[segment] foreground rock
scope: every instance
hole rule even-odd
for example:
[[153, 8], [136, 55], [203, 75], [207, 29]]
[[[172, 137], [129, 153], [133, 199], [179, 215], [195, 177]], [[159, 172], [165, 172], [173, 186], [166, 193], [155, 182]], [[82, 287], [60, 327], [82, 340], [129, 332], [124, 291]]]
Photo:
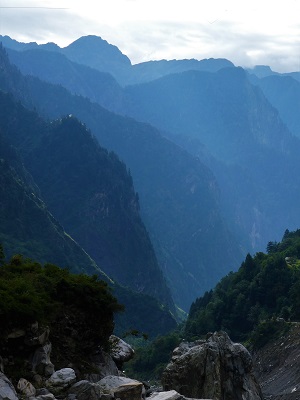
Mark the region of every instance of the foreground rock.
[[138, 381], [126, 377], [116, 376], [107, 376], [96, 383], [99, 385], [102, 391], [108, 393], [121, 400], [141, 400], [145, 395], [145, 389], [142, 383]]
[[1, 372], [0, 373], [0, 399], [7, 400], [18, 400], [18, 398], [15, 389], [12, 384], [6, 376]]
[[198, 341], [194, 343], [182, 343], [179, 347], [174, 350], [172, 359], [164, 371], [162, 381], [164, 390], [175, 390], [182, 395], [187, 397], [200, 399], [231, 400], [263, 400], [261, 390], [253, 372], [251, 355], [243, 345], [237, 343], [233, 343], [225, 332], [218, 332], [208, 336], [206, 340]]

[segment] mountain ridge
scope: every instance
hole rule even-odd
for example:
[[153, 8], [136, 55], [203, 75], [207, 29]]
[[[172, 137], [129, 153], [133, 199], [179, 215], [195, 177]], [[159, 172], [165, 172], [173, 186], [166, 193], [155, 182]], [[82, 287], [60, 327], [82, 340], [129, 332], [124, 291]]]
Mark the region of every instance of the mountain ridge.
[[[233, 268], [240, 256], [240, 249], [228, 230], [219, 212], [213, 176], [201, 162], [173, 143], [163, 137], [157, 129], [125, 117], [119, 116], [104, 109], [98, 105], [78, 96], [72, 96], [62, 87], [50, 85], [33, 77], [22, 78], [14, 68], [11, 73], [18, 76], [11, 80], [5, 79], [5, 87], [12, 85], [10, 89], [21, 100], [35, 105], [39, 112], [51, 119], [70, 114], [75, 115], [88, 126], [104, 147], [117, 153], [127, 164], [131, 171], [135, 187], [139, 194], [142, 217], [154, 243], [159, 242], [159, 261], [164, 271], [174, 271], [176, 279], [172, 275], [167, 278], [176, 302], [187, 308], [197, 292], [208, 285], [213, 285], [222, 272]], [[224, 250], [224, 254], [212, 254], [205, 243], [201, 244], [201, 236], [205, 238], [204, 229], [201, 235], [193, 235], [196, 231], [200, 232], [202, 222], [209, 232], [218, 231], [216, 246]], [[178, 224], [187, 228], [186, 238], [188, 247], [181, 247], [182, 254], [173, 255], [174, 250], [178, 252], [182, 235]], [[205, 191], [191, 191], [194, 178]], [[20, 97], [19, 85], [14, 84], [20, 79], [27, 88]], [[202, 267], [198, 269], [193, 260], [194, 252]], [[171, 229], [166, 215], [172, 215], [172, 224], [176, 227]], [[203, 273], [208, 266], [212, 272], [208, 276]], [[181, 284], [182, 273], [187, 284], [183, 288]], [[200, 206], [205, 198], [211, 198], [210, 202], [206, 201], [205, 207]], [[209, 224], [208, 218], [210, 214], [215, 224]], [[183, 267], [184, 263], [190, 264], [188, 272]], [[187, 221], [192, 221], [189, 229]], [[145, 165], [145, 159], [151, 167]], [[182, 177], [178, 181], [176, 174]], [[181, 183], [181, 188], [177, 187], [179, 181]], [[153, 230], [153, 221], [157, 222]], [[183, 159], [188, 161], [187, 166]]]

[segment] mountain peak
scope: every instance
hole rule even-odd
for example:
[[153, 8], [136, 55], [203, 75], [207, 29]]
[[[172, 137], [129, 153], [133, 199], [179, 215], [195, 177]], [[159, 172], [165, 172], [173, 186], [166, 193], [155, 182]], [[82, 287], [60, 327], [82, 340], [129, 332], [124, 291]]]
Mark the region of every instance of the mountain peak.
[[110, 63], [131, 67], [131, 62], [128, 57], [119, 50], [117, 46], [109, 44], [107, 41], [98, 36], [92, 35], [87, 35], [79, 38], [63, 49], [63, 53], [67, 55], [70, 59], [76, 62], [88, 65], [99, 70], [103, 70], [103, 64], [104, 66], [107, 62], [108, 59]]

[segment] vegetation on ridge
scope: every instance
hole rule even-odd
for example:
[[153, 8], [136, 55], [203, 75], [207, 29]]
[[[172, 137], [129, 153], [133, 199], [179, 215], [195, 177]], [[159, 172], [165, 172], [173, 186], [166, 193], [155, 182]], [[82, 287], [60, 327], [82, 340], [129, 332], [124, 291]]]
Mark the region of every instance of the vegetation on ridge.
[[105, 344], [114, 327], [113, 320], [114, 313], [123, 310], [122, 306], [118, 303], [105, 282], [98, 279], [96, 275], [90, 276], [83, 274], [73, 274], [66, 269], [62, 269], [52, 264], [47, 264], [43, 266], [37, 262], [17, 254], [12, 257], [10, 261], [4, 262], [3, 250], [1, 245], [0, 290], [0, 340], [4, 339], [6, 334], [12, 329], [23, 328], [36, 321], [50, 327], [54, 324], [62, 309], [71, 306], [78, 311], [84, 311], [85, 319], [85, 332], [92, 328], [100, 344]]
[[253, 258], [249, 253], [237, 272], [229, 274], [220, 281], [216, 287], [199, 298], [191, 305], [189, 317], [186, 324], [185, 332], [187, 339], [194, 339], [210, 331], [225, 330], [235, 340], [245, 340], [251, 338], [257, 340], [259, 332], [263, 334], [269, 330], [266, 324], [269, 320], [281, 318], [285, 320], [299, 320], [300, 316], [300, 229], [293, 232], [286, 231], [281, 242], [269, 242], [267, 246], [267, 254], [259, 252]]

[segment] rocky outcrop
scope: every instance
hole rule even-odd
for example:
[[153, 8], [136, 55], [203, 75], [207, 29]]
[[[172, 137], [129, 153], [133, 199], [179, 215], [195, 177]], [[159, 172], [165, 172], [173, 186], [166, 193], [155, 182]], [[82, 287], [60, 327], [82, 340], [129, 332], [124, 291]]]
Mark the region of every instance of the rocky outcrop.
[[225, 332], [217, 332], [208, 335], [207, 339], [193, 343], [182, 343], [179, 347], [174, 350], [172, 359], [164, 371], [162, 381], [164, 390], [175, 390], [183, 396], [219, 400], [262, 400], [262, 394], [258, 383], [253, 373], [252, 360], [251, 356], [245, 347], [237, 343], [233, 343]]
[[[109, 400], [113, 399], [128, 400], [141, 400], [145, 393], [145, 388], [141, 382], [120, 376], [116, 361], [120, 367], [126, 361], [133, 357], [134, 352], [132, 347], [116, 336], [110, 337], [111, 354], [104, 352], [100, 345], [90, 349], [80, 361], [88, 367], [84, 369], [74, 365], [75, 369], [68, 367], [55, 370], [50, 358], [52, 345], [49, 339], [50, 331], [48, 327], [40, 328], [37, 322], [24, 329], [10, 330], [2, 340], [0, 349], [4, 358], [0, 357], [0, 400], [16, 400], [20, 398], [34, 400], [53, 400], [57, 398], [67, 400]], [[11, 379], [4, 375], [6, 368]], [[80, 375], [84, 375], [88, 379], [82, 380]], [[19, 375], [24, 372], [27, 379]], [[77, 374], [77, 370], [87, 372]], [[65, 353], [69, 347], [65, 346]], [[68, 360], [68, 356], [63, 359]]]

